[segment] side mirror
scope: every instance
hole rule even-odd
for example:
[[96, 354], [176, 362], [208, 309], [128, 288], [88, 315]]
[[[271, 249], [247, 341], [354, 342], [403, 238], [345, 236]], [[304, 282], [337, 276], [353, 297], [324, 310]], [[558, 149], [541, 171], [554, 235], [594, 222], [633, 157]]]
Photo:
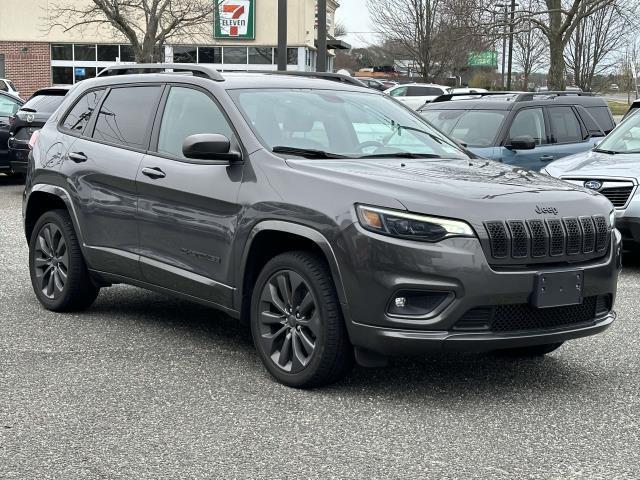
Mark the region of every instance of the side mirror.
[[523, 135], [512, 138], [506, 142], [505, 148], [512, 150], [530, 150], [535, 149], [536, 145], [535, 141], [532, 136], [527, 135]]
[[182, 149], [183, 153], [186, 158], [201, 160], [237, 162], [242, 160], [242, 155], [240, 151], [232, 149], [230, 140], [226, 136], [219, 134], [195, 134], [186, 138], [183, 143]]

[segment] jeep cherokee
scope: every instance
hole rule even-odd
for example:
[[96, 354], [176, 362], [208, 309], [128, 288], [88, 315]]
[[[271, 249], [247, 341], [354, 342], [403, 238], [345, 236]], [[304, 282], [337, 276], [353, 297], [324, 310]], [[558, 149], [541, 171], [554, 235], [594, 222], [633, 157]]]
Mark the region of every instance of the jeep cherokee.
[[520, 355], [542, 355], [557, 348], [563, 341], [601, 332], [611, 324], [620, 262], [620, 237], [612, 222], [613, 205], [603, 196], [537, 173], [480, 159], [431, 126], [416, 113], [374, 90], [312, 77], [260, 73], [222, 74], [203, 65], [139, 65], [113, 68], [76, 86], [32, 141], [23, 208], [32, 286], [41, 305], [56, 312], [89, 308], [101, 288], [122, 282], [206, 304], [249, 322], [257, 351], [269, 372], [282, 383], [298, 387], [318, 386], [337, 380], [348, 371], [354, 359], [366, 366], [381, 365], [387, 357], [447, 349], [470, 351], [501, 350]]

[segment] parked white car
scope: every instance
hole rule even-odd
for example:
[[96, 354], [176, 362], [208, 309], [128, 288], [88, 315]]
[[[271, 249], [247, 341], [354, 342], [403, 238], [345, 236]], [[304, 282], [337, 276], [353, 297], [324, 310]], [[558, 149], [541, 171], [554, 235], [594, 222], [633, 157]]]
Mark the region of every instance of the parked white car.
[[384, 91], [386, 93], [415, 110], [439, 96], [450, 92], [450, 87], [436, 84], [411, 83], [394, 86]]
[[6, 79], [0, 79], [0, 91], [3, 91], [11, 94], [17, 97], [19, 97], [19, 93], [15, 87], [15, 86], [10, 80]]

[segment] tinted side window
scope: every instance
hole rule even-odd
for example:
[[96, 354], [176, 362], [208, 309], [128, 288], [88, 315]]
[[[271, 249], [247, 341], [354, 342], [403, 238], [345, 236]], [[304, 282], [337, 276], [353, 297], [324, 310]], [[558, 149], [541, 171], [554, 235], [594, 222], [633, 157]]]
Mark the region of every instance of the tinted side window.
[[84, 94], [68, 114], [62, 124], [62, 128], [78, 133], [82, 133], [86, 127], [94, 110], [96, 109], [104, 93], [104, 90], [96, 90]]
[[145, 86], [143, 87], [132, 87], [116, 88], [110, 91], [99, 112], [93, 135], [96, 140], [112, 143], [131, 148], [143, 149], [147, 148], [147, 136], [150, 124], [156, 110], [156, 105], [162, 89], [158, 86]]
[[185, 138], [191, 135], [203, 133], [223, 134], [229, 139], [233, 138], [233, 133], [225, 117], [215, 102], [206, 94], [198, 90], [180, 87], [172, 87], [168, 96], [162, 118], [158, 142], [158, 152], [183, 158], [182, 147]]
[[549, 108], [550, 122], [553, 140], [557, 143], [570, 143], [581, 142], [583, 139], [583, 133], [579, 122], [572, 108], [568, 107], [555, 107]]
[[438, 96], [443, 94], [444, 92], [440, 89], [436, 87], [414, 86], [410, 86], [408, 89], [407, 96]]
[[510, 128], [509, 135], [510, 139], [521, 136], [531, 136], [535, 141], [537, 145], [545, 144], [547, 138], [542, 108], [529, 108], [521, 110], [517, 113]]
[[611, 117], [609, 109], [605, 105], [600, 107], [590, 107], [586, 110], [591, 114], [598, 124], [601, 129], [606, 133], [609, 133], [615, 126]]

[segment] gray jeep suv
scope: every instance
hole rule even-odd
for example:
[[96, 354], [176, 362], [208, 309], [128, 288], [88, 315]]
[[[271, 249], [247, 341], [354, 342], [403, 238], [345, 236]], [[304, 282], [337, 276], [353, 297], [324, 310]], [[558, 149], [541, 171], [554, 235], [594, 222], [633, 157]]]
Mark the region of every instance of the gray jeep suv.
[[249, 322], [257, 350], [268, 371], [282, 383], [298, 387], [319, 386], [339, 379], [355, 360], [368, 367], [383, 364], [388, 355], [419, 354], [433, 350], [502, 351], [520, 355], [541, 355], [556, 349], [563, 341], [604, 331], [614, 320], [613, 306], [620, 263], [620, 236], [611, 223], [613, 207], [603, 196], [546, 176], [478, 158], [428, 124], [420, 116], [377, 91], [326, 79], [263, 73], [224, 74], [201, 65], [145, 65], [110, 68], [99, 77], [76, 85], [32, 142], [23, 209], [32, 283], [38, 300], [49, 310], [68, 311], [90, 307], [102, 287], [124, 282], [209, 305]]

